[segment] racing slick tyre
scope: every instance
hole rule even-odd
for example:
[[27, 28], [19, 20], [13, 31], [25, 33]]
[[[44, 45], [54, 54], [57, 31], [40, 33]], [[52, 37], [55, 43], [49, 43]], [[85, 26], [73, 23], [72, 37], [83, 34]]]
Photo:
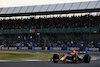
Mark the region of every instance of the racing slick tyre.
[[79, 61], [79, 57], [77, 55], [75, 62], [76, 63], [80, 62]]
[[73, 61], [71, 62], [78, 63], [79, 61], [79, 57], [78, 56], [74, 56], [73, 59]]
[[90, 59], [91, 59], [90, 55], [85, 55], [84, 58], [83, 58], [85, 63], [90, 63]]
[[53, 61], [54, 63], [58, 63], [59, 59], [59, 55], [58, 54], [54, 54], [53, 57]]

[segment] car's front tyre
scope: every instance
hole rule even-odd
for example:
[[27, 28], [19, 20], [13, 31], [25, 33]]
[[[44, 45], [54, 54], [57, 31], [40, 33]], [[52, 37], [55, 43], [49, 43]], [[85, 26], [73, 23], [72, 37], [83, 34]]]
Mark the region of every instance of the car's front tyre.
[[53, 57], [53, 61], [54, 63], [58, 63], [59, 59], [59, 55], [58, 54], [54, 54]]

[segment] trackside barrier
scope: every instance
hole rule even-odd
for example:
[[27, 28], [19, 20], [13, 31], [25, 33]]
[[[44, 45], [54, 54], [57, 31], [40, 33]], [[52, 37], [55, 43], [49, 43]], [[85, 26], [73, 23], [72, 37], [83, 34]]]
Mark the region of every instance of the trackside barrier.
[[17, 50], [17, 47], [9, 47], [9, 50]]
[[29, 46], [28, 49], [32, 49], [32, 46]]
[[19, 50], [21, 50], [21, 47], [19, 47]]
[[89, 51], [99, 51], [99, 48], [89, 48]]
[[53, 47], [50, 47], [50, 50], [53, 50]]
[[68, 52], [70, 49], [70, 47], [67, 47]]
[[85, 47], [85, 51], [88, 51], [90, 49], [87, 47]]
[[62, 47], [61, 50], [67, 50], [67, 47]]
[[28, 50], [28, 47], [21, 47], [22, 50]]
[[42, 50], [45, 50], [45, 47], [42, 47]]
[[45, 47], [45, 50], [48, 50], [48, 47]]
[[78, 51], [79, 49], [79, 47], [70, 47], [70, 50], [74, 49]]
[[53, 47], [53, 50], [61, 50], [61, 47]]
[[34, 47], [32, 47], [32, 50], [34, 50]]
[[99, 46], [99, 50], [100, 52], [100, 48]]
[[85, 51], [85, 46], [82, 46], [80, 47], [79, 48], [80, 51]]
[[0, 49], [4, 50], [8, 50], [8, 47], [3, 47]]
[[84, 47], [85, 48], [81, 47], [83, 48], [75, 47], [44, 47], [45, 48], [43, 49], [43, 47], [2, 47], [0, 45], [0, 49], [5, 50], [9, 50], [7, 49], [12, 50], [18, 50], [16, 49], [23, 50], [29, 50], [27, 49], [35, 50], [44, 50], [45, 49], [46, 50], [68, 50], [68, 51], [73, 49], [82, 51], [86, 50], [84, 51], [100, 51], [100, 48], [96, 47], [98, 48], [94, 48]]
[[28, 47], [19, 47], [19, 50], [28, 50]]
[[34, 47], [34, 50], [42, 50], [42, 47]]

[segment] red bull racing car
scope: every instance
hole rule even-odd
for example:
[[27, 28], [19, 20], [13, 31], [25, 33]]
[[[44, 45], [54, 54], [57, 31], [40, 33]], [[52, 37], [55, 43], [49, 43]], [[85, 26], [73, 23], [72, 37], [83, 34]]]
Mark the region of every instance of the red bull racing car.
[[67, 62], [78, 63], [85, 62], [86, 63], [90, 63], [91, 56], [89, 54], [81, 55], [77, 54], [79, 55], [72, 55], [68, 53], [68, 54], [63, 55], [60, 59], [58, 54], [54, 54], [53, 57], [53, 61], [54, 63], [58, 63], [59, 61], [63, 62]]

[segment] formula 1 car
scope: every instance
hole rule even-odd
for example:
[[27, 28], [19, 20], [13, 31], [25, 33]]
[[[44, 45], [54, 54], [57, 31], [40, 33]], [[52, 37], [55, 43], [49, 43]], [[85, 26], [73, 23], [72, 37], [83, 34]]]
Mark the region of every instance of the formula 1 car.
[[63, 55], [59, 60], [59, 55], [58, 54], [54, 54], [53, 57], [53, 61], [54, 63], [58, 63], [58, 61], [66, 62], [79, 63], [79, 62], [82, 63], [80, 62], [90, 63], [91, 56], [89, 54], [85, 54], [84, 56], [77, 54], [79, 55], [72, 55], [68, 53], [68, 54]]

